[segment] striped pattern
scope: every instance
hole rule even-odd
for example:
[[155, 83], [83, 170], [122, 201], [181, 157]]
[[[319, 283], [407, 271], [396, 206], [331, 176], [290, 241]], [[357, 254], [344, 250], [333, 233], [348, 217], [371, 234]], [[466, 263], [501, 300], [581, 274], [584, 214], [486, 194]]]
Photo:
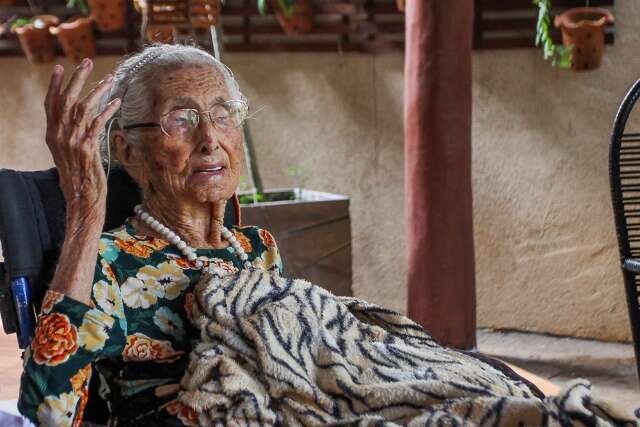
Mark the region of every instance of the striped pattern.
[[181, 382], [180, 401], [192, 407], [199, 413], [201, 425], [224, 426], [378, 425], [383, 426], [410, 425], [492, 425], [571, 425], [572, 420], [595, 426], [616, 425], [593, 415], [588, 382], [577, 382], [559, 397], [542, 400], [526, 382], [503, 365], [484, 358], [442, 347], [420, 326], [396, 312], [351, 297], [338, 297], [306, 281], [287, 279], [258, 268], [232, 273], [213, 271], [197, 285], [193, 309], [195, 322], [201, 331], [201, 339], [191, 354], [189, 367]]

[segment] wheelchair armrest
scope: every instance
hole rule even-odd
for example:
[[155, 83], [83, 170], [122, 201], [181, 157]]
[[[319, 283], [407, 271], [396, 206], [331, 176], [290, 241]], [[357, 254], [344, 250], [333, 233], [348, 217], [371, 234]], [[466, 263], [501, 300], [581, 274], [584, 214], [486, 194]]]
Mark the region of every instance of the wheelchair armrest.
[[622, 268], [626, 271], [633, 273], [640, 273], [640, 259], [636, 259], [628, 258], [626, 259], [625, 259], [622, 265]]
[[4, 262], [0, 263], [0, 315], [2, 322], [2, 324], [5, 334], [17, 333], [17, 323], [16, 325], [17, 316], [10, 289], [10, 281], [6, 273]]

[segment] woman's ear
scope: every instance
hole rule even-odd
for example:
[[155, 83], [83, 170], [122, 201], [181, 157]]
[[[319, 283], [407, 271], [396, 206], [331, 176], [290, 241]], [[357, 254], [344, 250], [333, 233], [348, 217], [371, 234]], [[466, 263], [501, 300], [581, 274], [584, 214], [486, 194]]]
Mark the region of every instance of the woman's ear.
[[120, 130], [114, 130], [112, 133], [112, 142], [111, 146], [114, 153], [115, 157], [121, 164], [126, 171], [139, 185], [142, 184], [142, 176], [143, 166], [140, 150], [133, 146], [127, 141], [124, 133]]

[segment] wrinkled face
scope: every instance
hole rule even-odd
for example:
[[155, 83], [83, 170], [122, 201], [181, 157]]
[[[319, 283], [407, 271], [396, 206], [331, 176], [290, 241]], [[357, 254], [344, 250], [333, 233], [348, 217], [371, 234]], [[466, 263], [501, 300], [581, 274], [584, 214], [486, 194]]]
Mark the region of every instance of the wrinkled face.
[[[191, 132], [167, 135], [159, 128], [141, 129], [141, 170], [138, 178], [145, 191], [162, 193], [167, 199], [183, 202], [214, 202], [229, 199], [237, 188], [244, 164], [244, 153], [242, 141], [242, 127], [231, 126], [225, 130], [214, 126], [205, 113], [201, 114], [196, 128]], [[190, 65], [159, 73], [153, 90], [154, 104], [154, 117], [150, 120], [159, 124], [162, 116], [177, 109], [186, 108], [195, 109], [202, 112], [211, 110], [221, 102], [231, 100], [223, 75], [212, 66], [198, 65]], [[175, 118], [172, 123], [179, 123]]]

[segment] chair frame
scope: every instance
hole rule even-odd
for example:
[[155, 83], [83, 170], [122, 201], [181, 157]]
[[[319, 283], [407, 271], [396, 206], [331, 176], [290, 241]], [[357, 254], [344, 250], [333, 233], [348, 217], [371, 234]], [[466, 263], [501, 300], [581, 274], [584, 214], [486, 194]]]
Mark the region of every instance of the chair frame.
[[640, 133], [625, 133], [627, 122], [640, 96], [640, 79], [630, 89], [619, 108], [615, 118], [609, 146], [609, 172], [612, 202], [620, 257], [620, 265], [623, 275], [636, 361], [637, 374], [640, 379], [640, 222]]

